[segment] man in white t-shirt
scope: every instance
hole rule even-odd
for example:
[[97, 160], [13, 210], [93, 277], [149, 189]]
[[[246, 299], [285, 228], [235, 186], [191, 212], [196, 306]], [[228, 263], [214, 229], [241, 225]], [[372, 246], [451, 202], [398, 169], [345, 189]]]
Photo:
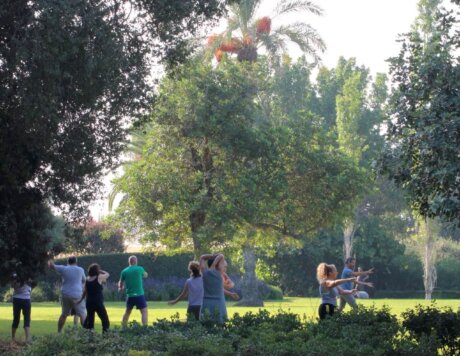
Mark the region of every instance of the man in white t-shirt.
[[86, 308], [85, 301], [79, 302], [83, 293], [83, 288], [85, 281], [85, 274], [83, 269], [77, 265], [77, 259], [74, 255], [68, 258], [68, 262], [66, 266], [62, 265], [57, 265], [50, 261], [48, 262], [49, 268], [55, 270], [60, 275], [62, 280], [61, 295], [61, 301], [62, 311], [58, 321], [58, 332], [61, 332], [67, 318], [71, 313], [74, 308], [76, 315], [80, 317], [80, 321], [82, 326], [86, 318]]

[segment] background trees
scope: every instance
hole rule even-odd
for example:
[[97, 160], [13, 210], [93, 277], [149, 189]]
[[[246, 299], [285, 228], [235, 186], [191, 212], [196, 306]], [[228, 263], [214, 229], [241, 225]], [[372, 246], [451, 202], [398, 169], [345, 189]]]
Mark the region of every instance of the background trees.
[[424, 217], [439, 217], [445, 220], [458, 221], [460, 206], [458, 185], [460, 174], [460, 163], [458, 153], [460, 139], [458, 133], [460, 129], [458, 91], [460, 73], [457, 52], [459, 47], [458, 20], [453, 14], [440, 9], [437, 1], [433, 4], [424, 6], [425, 14], [413, 31], [402, 38], [402, 46], [400, 54], [391, 60], [391, 71], [394, 85], [396, 89], [391, 98], [391, 118], [388, 122], [387, 148], [383, 166], [390, 178], [407, 191], [412, 207]]
[[[182, 247], [192, 243], [196, 256], [205, 249], [220, 248], [237, 245], [244, 253], [245, 276], [242, 282], [255, 281], [255, 249], [260, 246], [268, 247], [272, 241], [287, 238], [299, 239], [337, 221], [348, 213], [362, 182], [362, 175], [358, 168], [339, 151], [323, 129], [320, 118], [309, 112], [306, 102], [310, 93], [303, 85], [308, 82], [307, 64], [292, 65], [288, 62], [273, 74], [266, 63], [261, 59], [256, 63], [241, 64], [232, 60], [224, 60], [216, 67], [194, 61], [178, 70], [174, 76], [164, 79], [152, 115], [152, 121], [143, 128], [145, 134], [143, 150], [138, 160], [130, 164], [125, 173], [116, 183], [117, 189], [126, 194], [118, 210], [118, 216], [126, 222], [146, 228], [151, 236], [173, 247]], [[252, 304], [257, 302], [248, 289], [255, 284], [247, 282], [245, 294]], [[299, 100], [286, 105], [287, 96], [296, 96]], [[129, 217], [136, 217], [133, 223]]]

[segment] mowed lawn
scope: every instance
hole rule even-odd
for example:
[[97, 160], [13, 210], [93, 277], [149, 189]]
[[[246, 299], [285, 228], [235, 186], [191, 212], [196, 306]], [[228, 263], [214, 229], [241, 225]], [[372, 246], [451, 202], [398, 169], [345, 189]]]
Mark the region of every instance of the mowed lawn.
[[[60, 307], [59, 303], [32, 303], [32, 318], [31, 329], [33, 336], [44, 335], [56, 332], [57, 328], [57, 320], [60, 314]], [[316, 319], [319, 302], [319, 298], [286, 298], [283, 300], [266, 302], [264, 308], [272, 313], [276, 313], [281, 310], [295, 313], [302, 317], [309, 319]], [[429, 305], [429, 301], [417, 299], [378, 299], [374, 300], [359, 300], [359, 303], [368, 307], [373, 305], [377, 308], [387, 305], [391, 310], [392, 313], [398, 316], [405, 310], [413, 308], [418, 304]], [[178, 313], [180, 318], [185, 320], [186, 302], [180, 302], [174, 306], [170, 306], [165, 302], [149, 302], [149, 323], [153, 323], [156, 319], [169, 318]], [[6, 303], [0, 303], [0, 338], [4, 339], [10, 335], [12, 316], [12, 304]], [[124, 302], [107, 302], [106, 305], [112, 326], [120, 326], [124, 309]], [[235, 307], [233, 302], [228, 302], [227, 305], [230, 318], [235, 313], [243, 314], [250, 311], [257, 312], [260, 308], [248, 307]], [[441, 307], [450, 306], [455, 310], [460, 307], [460, 300], [452, 300], [442, 299], [435, 302], [437, 307]], [[133, 310], [130, 320], [135, 320], [140, 321], [140, 314], [137, 310]], [[21, 317], [21, 324], [17, 334], [22, 340], [23, 334]], [[99, 332], [101, 329], [100, 322], [96, 316], [97, 322], [96, 328]], [[70, 326], [73, 322], [70, 316], [67, 320], [66, 326]], [[350, 310], [348, 305], [346, 310]]]

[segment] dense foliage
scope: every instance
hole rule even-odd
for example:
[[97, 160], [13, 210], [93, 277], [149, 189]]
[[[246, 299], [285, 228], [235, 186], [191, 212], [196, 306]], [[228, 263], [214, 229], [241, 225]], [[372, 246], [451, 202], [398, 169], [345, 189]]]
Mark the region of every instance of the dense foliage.
[[125, 243], [122, 230], [113, 229], [105, 223], [92, 220], [81, 226], [67, 226], [67, 235], [63, 245], [65, 254], [87, 255], [90, 254], [99, 254], [123, 252], [125, 251]]
[[460, 156], [458, 155], [460, 123], [459, 109], [460, 105], [459, 96], [460, 70], [458, 54], [459, 45], [458, 14], [435, 8], [426, 15], [413, 31], [402, 38], [402, 46], [399, 56], [391, 60], [392, 81], [395, 88], [391, 101], [391, 117], [388, 121], [387, 150], [384, 160], [384, 169], [394, 181], [408, 192], [413, 208], [425, 217], [440, 217], [446, 220], [457, 221], [460, 211], [460, 194], [458, 189], [460, 172]]
[[223, 2], [203, 0], [177, 1], [150, 1], [146, 0], [112, 1], [69, 0], [63, 1], [37, 0], [5, 0], [0, 3], [0, 248], [1, 271], [0, 282], [5, 284], [13, 270], [23, 277], [33, 276], [42, 271], [52, 240], [48, 231], [56, 228], [46, 206], [52, 205], [59, 208], [71, 218], [79, 218], [85, 213], [87, 204], [94, 198], [104, 172], [114, 166], [122, 147], [127, 119], [137, 118], [145, 111], [149, 89], [150, 63], [155, 56], [172, 63], [183, 59], [189, 52], [184, 42], [210, 18], [214, 18], [223, 12]]
[[[343, 350], [353, 350], [353, 355], [434, 355], [444, 346], [437, 334], [426, 334], [422, 337], [413, 338], [410, 329], [405, 329], [386, 308], [380, 310], [362, 308], [356, 313], [346, 313], [319, 323], [315, 321], [300, 320], [297, 315], [283, 312], [273, 315], [264, 310], [254, 314], [237, 315], [222, 327], [208, 323], [182, 322], [176, 319], [160, 321], [146, 328], [135, 324], [124, 330], [115, 329], [102, 337], [96, 333], [85, 331], [67, 331], [63, 334], [39, 338], [23, 351], [24, 355], [41, 355], [58, 354], [64, 351], [75, 355], [92, 354], [104, 354], [108, 351], [122, 355], [150, 355], [155, 354], [176, 355], [322, 355], [343, 354]], [[456, 350], [447, 346], [442, 350], [447, 354]]]

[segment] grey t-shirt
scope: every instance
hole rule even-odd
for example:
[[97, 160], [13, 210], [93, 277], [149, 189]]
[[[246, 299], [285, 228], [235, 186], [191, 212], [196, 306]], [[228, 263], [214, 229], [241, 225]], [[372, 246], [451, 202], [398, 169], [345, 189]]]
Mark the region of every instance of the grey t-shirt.
[[203, 280], [201, 276], [199, 277], [193, 277], [189, 278], [186, 282], [188, 286], [188, 304], [191, 306], [201, 306], [203, 301], [203, 296], [204, 292], [203, 287]]
[[32, 289], [30, 285], [26, 283], [25, 283], [21, 285], [18, 284], [13, 286], [14, 290], [13, 294], [13, 298], [24, 299], [30, 299], [31, 297], [31, 293]]
[[63, 265], [55, 265], [55, 269], [57, 273], [61, 275], [62, 279], [62, 284], [61, 291], [63, 296], [74, 298], [80, 298], [82, 295], [82, 287], [85, 282], [85, 274], [83, 268], [75, 265], [61, 266]]

